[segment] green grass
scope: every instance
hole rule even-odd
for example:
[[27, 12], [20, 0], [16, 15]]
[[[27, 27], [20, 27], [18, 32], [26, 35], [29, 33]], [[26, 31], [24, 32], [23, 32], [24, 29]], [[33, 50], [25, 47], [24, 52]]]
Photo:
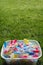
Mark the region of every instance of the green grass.
[[[43, 0], [0, 0], [0, 51], [4, 41], [12, 39], [24, 39], [25, 38], [30, 39], [34, 39], [40, 42], [40, 44], [43, 51]], [[43, 60], [43, 56], [42, 55], [41, 62]], [[1, 59], [1, 64], [0, 65], [2, 65], [2, 61]], [[0, 56], [0, 58], [1, 58], [1, 57]]]

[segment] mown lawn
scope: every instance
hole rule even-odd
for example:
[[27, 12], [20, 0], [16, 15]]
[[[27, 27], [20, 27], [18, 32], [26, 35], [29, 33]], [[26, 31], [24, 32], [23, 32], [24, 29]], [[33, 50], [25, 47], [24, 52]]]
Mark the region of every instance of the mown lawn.
[[[35, 40], [39, 41], [39, 42], [41, 46], [43, 52], [43, 0], [0, 0], [0, 50], [1, 52], [1, 48], [2, 46], [4, 41], [12, 39], [25, 39], [23, 38], [31, 39], [35, 39]], [[0, 56], [0, 65], [2, 65], [2, 60]], [[42, 62], [43, 60], [43, 56], [39, 59], [41, 59]]]

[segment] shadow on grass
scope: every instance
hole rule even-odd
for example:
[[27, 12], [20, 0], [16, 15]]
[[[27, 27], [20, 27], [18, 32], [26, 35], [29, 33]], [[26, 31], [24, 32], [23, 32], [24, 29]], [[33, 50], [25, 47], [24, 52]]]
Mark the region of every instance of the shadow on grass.
[[20, 61], [10, 62], [10, 64], [7, 64], [4, 60], [3, 65], [33, 65], [33, 62], [29, 61]]
[[41, 60], [37, 60], [39, 61], [35, 64], [33, 62], [29, 61], [17, 61], [13, 62], [15, 61], [11, 62], [9, 63], [11, 64], [7, 64], [4, 60], [3, 65], [42, 65], [43, 63]]

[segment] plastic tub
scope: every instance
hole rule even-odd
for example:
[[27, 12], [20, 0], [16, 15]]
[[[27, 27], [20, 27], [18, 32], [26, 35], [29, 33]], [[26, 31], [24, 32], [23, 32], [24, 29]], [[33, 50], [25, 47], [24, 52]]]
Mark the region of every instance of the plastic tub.
[[[1, 57], [8, 63], [10, 63], [12, 61], [23, 60], [31, 60], [31, 61], [36, 63], [38, 59], [42, 56], [42, 53], [41, 48], [38, 42], [39, 41], [33, 40], [28, 40], [34, 44], [37, 44], [35, 45], [39, 46], [40, 53], [39, 56], [34, 58], [30, 57], [26, 59], [24, 58], [25, 59], [19, 58], [12, 58], [14, 59], [9, 58], [5, 58], [3, 54], [3, 51], [4, 45], [2, 46], [1, 53]], [[17, 40], [20, 41], [24, 41], [22, 40]], [[10, 40], [6, 41], [7, 42]]]

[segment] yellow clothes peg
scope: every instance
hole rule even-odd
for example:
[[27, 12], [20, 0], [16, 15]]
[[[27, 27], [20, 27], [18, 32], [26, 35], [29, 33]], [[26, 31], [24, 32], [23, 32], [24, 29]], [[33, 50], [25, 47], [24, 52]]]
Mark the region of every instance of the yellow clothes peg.
[[28, 39], [24, 39], [24, 42], [26, 45], [29, 44], [29, 40]]

